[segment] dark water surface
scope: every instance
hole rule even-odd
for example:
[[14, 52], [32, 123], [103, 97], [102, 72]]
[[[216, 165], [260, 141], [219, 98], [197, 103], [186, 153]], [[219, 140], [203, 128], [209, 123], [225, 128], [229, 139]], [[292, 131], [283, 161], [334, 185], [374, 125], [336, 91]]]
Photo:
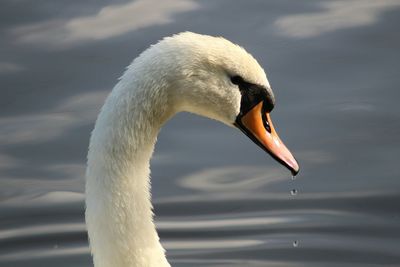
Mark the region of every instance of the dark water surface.
[[[84, 220], [83, 200], [85, 160], [90, 132], [99, 108], [125, 67], [143, 50], [162, 37], [185, 30], [214, 35], [221, 35], [243, 46], [256, 57], [266, 70], [277, 98], [277, 105], [272, 115], [281, 137], [296, 155], [302, 167], [300, 175], [293, 182], [289, 173], [238, 131], [212, 121], [189, 114], [181, 114], [171, 120], [161, 132], [152, 163], [153, 191], [157, 225], [170, 262], [178, 267], [295, 266], [400, 266], [400, 104], [400, 0], [365, 1], [361, 0], [335, 1], [197, 1], [193, 0], [159, 1], [114, 1], [112, 6], [106, 1], [44, 1], [4, 0], [0, 3], [0, 183], [0, 266], [91, 266]], [[297, 195], [289, 194], [292, 189], [298, 189]]]

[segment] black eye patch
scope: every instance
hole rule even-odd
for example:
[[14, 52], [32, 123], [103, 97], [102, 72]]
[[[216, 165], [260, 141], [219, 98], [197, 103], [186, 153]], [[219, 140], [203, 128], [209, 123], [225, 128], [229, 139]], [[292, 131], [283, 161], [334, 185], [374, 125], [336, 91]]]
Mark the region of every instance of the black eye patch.
[[241, 76], [234, 76], [232, 77], [231, 78], [231, 82], [234, 84], [238, 85], [243, 82], [244, 82], [244, 81]]
[[231, 76], [231, 83], [238, 85], [240, 91], [242, 96], [241, 101], [241, 114], [244, 115], [256, 105], [262, 101], [264, 101], [263, 108], [263, 112], [269, 112], [273, 109], [274, 105], [274, 97], [270, 95], [267, 89], [263, 86], [262, 86], [247, 82], [240, 76]]

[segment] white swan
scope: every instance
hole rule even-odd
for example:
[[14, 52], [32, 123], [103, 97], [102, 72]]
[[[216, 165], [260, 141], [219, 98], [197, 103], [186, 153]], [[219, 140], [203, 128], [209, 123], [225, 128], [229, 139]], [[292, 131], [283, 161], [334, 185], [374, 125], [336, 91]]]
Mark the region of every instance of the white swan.
[[177, 112], [186, 111], [208, 117], [239, 128], [255, 142], [295, 174], [299, 169], [297, 162], [277, 136], [270, 119], [269, 114], [274, 104], [274, 97], [265, 73], [254, 58], [242, 48], [220, 37], [214, 37], [186, 32], [162, 40], [145, 51], [130, 65], [107, 99], [99, 115], [90, 140], [86, 178], [86, 219], [92, 255], [95, 267], [170, 267], [160, 242], [153, 220], [149, 178], [149, 162], [160, 127]]

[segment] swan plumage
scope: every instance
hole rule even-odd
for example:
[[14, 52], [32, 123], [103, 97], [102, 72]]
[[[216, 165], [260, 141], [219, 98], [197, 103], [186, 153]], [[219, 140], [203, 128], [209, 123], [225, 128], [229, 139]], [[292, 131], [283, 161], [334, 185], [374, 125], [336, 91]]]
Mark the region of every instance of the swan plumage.
[[[149, 163], [159, 130], [165, 122], [178, 112], [185, 111], [194, 113], [214, 119], [230, 126], [237, 126], [256, 143], [294, 172], [298, 172], [298, 165], [275, 133], [268, 116], [274, 104], [274, 97], [265, 72], [255, 59], [241, 47], [223, 38], [184, 32], [164, 39], [146, 50], [130, 64], [106, 100], [97, 119], [90, 141], [86, 177], [86, 220], [93, 259], [95, 267], [165, 267], [170, 266], [167, 260], [153, 221], [150, 187], [150, 172]], [[260, 129], [270, 135], [271, 143], [258, 133]]]

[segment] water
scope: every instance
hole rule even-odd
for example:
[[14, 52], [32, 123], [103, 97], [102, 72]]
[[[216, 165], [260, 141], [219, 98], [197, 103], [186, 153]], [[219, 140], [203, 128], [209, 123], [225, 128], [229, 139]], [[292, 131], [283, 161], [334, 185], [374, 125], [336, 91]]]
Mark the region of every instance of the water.
[[[288, 178], [290, 173], [263, 152], [240, 132], [209, 120], [188, 114], [180, 114], [169, 122], [161, 132], [152, 163], [153, 196], [157, 225], [170, 262], [176, 267], [347, 266], [400, 266], [400, 171], [397, 167], [400, 149], [399, 75], [400, 59], [399, 47], [400, 1], [234, 1], [170, 1], [162, 7], [149, 0], [143, 5], [152, 7], [142, 11], [135, 4], [121, 0], [113, 2], [115, 6], [108, 8], [115, 16], [111, 22], [99, 11], [110, 3], [103, 1], [80, 2], [26, 1], [5, 0], [1, 4], [0, 120], [0, 266], [91, 266], [84, 220], [83, 197], [85, 160], [89, 135], [100, 106], [126, 65], [144, 49], [161, 37], [185, 30], [224, 36], [246, 47], [266, 69], [278, 101], [271, 117], [282, 139], [300, 161], [301, 171], [295, 183]], [[302, 191], [294, 197], [287, 193], [294, 188]], [[120, 27], [120, 21], [129, 21]]]

